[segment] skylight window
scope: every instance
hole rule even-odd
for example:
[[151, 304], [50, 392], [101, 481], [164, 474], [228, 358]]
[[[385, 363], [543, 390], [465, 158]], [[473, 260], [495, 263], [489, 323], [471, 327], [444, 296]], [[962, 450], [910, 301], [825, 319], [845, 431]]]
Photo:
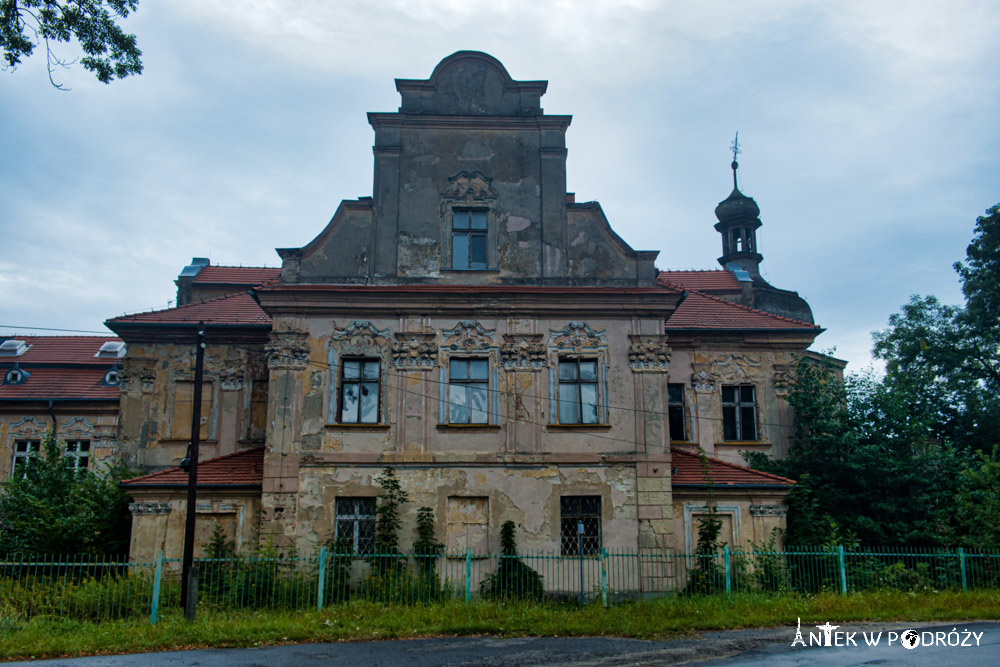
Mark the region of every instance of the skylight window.
[[126, 352], [126, 344], [121, 341], [108, 341], [103, 344], [95, 357], [102, 358], [119, 358], [124, 356]]
[[0, 344], [0, 356], [20, 356], [24, 354], [30, 346], [26, 342], [21, 340], [9, 339]]

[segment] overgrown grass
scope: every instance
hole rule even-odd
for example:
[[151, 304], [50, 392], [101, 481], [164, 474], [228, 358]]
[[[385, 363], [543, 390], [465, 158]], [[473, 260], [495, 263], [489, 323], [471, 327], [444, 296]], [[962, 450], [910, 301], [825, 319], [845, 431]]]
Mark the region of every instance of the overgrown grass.
[[780, 626], [793, 626], [798, 616], [804, 624], [827, 622], [969, 620], [1000, 617], [1000, 595], [995, 591], [922, 593], [889, 592], [804, 596], [786, 594], [664, 598], [604, 608], [594, 605], [582, 609], [568, 605], [514, 603], [510, 604], [448, 602], [422, 606], [389, 606], [366, 602], [354, 602], [317, 612], [287, 612], [201, 613], [194, 623], [186, 623], [178, 613], [169, 613], [154, 627], [147, 621], [129, 620], [94, 623], [36, 617], [20, 625], [14, 618], [0, 625], [0, 659], [50, 658], [113, 653], [128, 653], [201, 647], [241, 647], [290, 643], [370, 640], [449, 635], [540, 636], [615, 636], [654, 640], [685, 635], [701, 630]]

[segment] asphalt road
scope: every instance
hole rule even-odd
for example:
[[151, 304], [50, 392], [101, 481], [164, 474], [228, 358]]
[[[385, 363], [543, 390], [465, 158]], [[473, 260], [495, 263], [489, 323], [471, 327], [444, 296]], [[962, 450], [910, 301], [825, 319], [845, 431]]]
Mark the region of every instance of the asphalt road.
[[[857, 631], [856, 646], [790, 646], [795, 636], [794, 627], [705, 633], [696, 638], [656, 642], [599, 637], [583, 638], [525, 638], [503, 639], [475, 637], [291, 645], [248, 649], [211, 649], [39, 661], [8, 664], [85, 667], [140, 665], [147, 667], [209, 666], [214, 667], [279, 667], [305, 665], [348, 665], [352, 667], [406, 666], [411, 667], [471, 666], [478, 667], [526, 667], [535, 665], [585, 667], [624, 665], [663, 665], [694, 662], [705, 665], [767, 665], [771, 667], [798, 665], [908, 665], [943, 667], [950, 665], [1000, 665], [1000, 622], [958, 623], [940, 625], [867, 624], [841, 627], [841, 631]], [[889, 646], [887, 633], [893, 630], [898, 638], [908, 627], [923, 633], [933, 632], [932, 643], [937, 643], [938, 632], [944, 632], [945, 645], [904, 647], [898, 639]], [[957, 626], [960, 641], [965, 639], [963, 631], [982, 633], [978, 646], [947, 646], [948, 632]], [[884, 632], [878, 647], [868, 647], [861, 639], [861, 632]], [[802, 632], [816, 631], [811, 625]]]

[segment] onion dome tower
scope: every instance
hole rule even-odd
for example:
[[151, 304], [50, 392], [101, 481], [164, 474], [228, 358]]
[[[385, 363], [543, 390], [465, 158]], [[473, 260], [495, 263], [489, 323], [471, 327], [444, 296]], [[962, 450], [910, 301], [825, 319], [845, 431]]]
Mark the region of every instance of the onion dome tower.
[[722, 235], [723, 255], [717, 259], [723, 267], [730, 270], [743, 269], [753, 278], [759, 278], [759, 265], [763, 258], [757, 250], [756, 230], [763, 225], [759, 218], [760, 210], [754, 199], [746, 196], [738, 190], [737, 179], [738, 162], [736, 158], [739, 153], [738, 134], [732, 145], [733, 159], [731, 165], [733, 172], [733, 192], [715, 208], [715, 215], [719, 221], [714, 227]]
[[745, 195], [738, 189], [737, 174], [738, 167], [737, 156], [740, 152], [737, 134], [731, 146], [733, 157], [731, 165], [733, 172], [733, 192], [714, 209], [718, 222], [713, 226], [722, 235], [723, 255], [717, 259], [725, 269], [731, 272], [744, 289], [739, 301], [743, 304], [763, 311], [800, 321], [812, 323], [813, 317], [809, 304], [795, 292], [774, 287], [760, 275], [760, 266], [763, 256], [758, 252], [756, 230], [761, 227], [760, 210], [754, 199]]

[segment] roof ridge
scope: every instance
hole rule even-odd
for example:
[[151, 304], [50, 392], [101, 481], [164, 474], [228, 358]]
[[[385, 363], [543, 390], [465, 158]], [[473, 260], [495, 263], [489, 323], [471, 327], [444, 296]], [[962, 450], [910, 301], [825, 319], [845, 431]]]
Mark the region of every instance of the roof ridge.
[[[261, 446], [208, 459], [198, 462], [199, 467], [207, 464], [237, 457], [265, 450], [266, 448]], [[120, 484], [124, 484], [144, 480], [165, 475], [181, 468], [178, 466], [172, 466], [162, 470], [121, 481]]]
[[[817, 329], [822, 329], [819, 325], [779, 315], [722, 299], [697, 289], [689, 288], [685, 288], [670, 282], [672, 287], [683, 290], [728, 306], [781, 321], [785, 321], [808, 326]], [[667, 322], [669, 325], [669, 318]]]
[[[736, 464], [717, 458], [709, 456], [706, 453], [705, 457], [708, 461], [744, 471], [752, 472], [752, 473], [793, 484], [797, 483], [795, 480], [756, 469]], [[671, 446], [671, 453], [679, 453], [696, 458], [700, 459], [700, 455]]]
[[217, 265], [209, 265], [202, 268], [216, 268], [239, 269], [254, 269], [258, 270], [263, 269], [273, 269], [280, 270], [282, 267], [273, 267], [264, 265], [262, 266], [255, 266], [233, 265], [223, 265], [219, 264]]

